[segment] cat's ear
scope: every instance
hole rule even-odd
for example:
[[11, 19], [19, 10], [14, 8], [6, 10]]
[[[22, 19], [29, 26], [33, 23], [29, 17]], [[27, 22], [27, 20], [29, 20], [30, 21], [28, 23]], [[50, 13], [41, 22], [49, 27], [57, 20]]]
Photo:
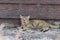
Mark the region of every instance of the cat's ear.
[[22, 15], [20, 15], [20, 18], [22, 18]]
[[27, 17], [30, 18], [30, 16]]

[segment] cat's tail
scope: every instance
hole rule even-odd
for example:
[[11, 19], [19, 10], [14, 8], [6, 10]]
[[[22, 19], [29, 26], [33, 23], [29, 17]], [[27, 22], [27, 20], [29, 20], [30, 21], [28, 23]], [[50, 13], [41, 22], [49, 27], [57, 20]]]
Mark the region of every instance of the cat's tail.
[[55, 28], [60, 28], [60, 26], [54, 25], [50, 25], [50, 28], [57, 29]]

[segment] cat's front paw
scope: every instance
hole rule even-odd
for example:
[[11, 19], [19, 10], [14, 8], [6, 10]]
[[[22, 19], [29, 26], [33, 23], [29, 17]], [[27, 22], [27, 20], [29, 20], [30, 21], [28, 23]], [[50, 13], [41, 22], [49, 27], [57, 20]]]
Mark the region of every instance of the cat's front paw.
[[24, 30], [29, 30], [31, 28], [25, 27]]
[[22, 30], [22, 28], [20, 27], [18, 27], [18, 30]]

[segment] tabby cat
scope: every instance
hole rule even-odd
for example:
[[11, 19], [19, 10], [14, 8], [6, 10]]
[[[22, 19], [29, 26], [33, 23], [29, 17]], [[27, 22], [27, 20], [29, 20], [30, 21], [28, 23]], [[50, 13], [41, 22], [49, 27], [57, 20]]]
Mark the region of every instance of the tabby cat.
[[41, 31], [45, 31], [50, 29], [51, 28], [55, 28], [59, 27], [51, 24], [50, 24], [43, 20], [29, 20], [30, 18], [30, 16], [21, 16], [20, 14], [21, 22], [21, 28], [24, 29], [30, 29], [30, 27], [35, 28], [37, 28]]

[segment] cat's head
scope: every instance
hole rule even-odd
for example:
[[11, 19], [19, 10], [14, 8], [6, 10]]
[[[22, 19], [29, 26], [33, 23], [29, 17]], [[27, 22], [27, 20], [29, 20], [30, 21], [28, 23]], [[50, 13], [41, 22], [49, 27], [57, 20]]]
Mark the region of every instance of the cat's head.
[[20, 15], [22, 25], [23, 24], [24, 25], [29, 23], [30, 16], [24, 16]]

